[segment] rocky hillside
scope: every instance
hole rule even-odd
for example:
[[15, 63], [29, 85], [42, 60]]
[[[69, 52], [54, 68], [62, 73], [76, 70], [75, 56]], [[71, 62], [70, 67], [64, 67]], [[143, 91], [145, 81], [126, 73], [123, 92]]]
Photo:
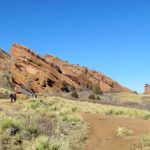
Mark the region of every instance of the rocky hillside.
[[25, 48], [27, 47], [14, 43], [16, 44], [13, 44], [10, 50], [11, 52], [11, 58], [14, 63], [14, 64], [11, 68], [11, 82], [16, 89], [21, 88], [26, 89], [27, 91], [36, 93], [47, 92], [52, 91], [50, 92], [60, 91], [64, 91], [65, 89], [63, 83], [63, 81], [65, 81], [70, 85], [72, 85], [78, 88], [80, 87], [74, 82], [62, 74], [62, 72], [59, 67], [56, 66], [48, 62], [43, 58], [39, 55], [28, 48]]
[[10, 55], [6, 53], [6, 52], [1, 49], [0, 50], [0, 86], [6, 88], [10, 88], [9, 82], [8, 82], [10, 75], [10, 70], [9, 72], [10, 69], [9, 68], [11, 63], [11, 59]]
[[63, 74], [71, 80], [75, 82], [81, 87], [83, 86], [88, 87], [91, 85], [94, 86], [96, 84], [98, 84], [103, 91], [123, 91], [130, 92], [132, 91], [122, 86], [115, 81], [103, 74], [103, 73], [92, 70], [85, 67], [82, 67], [78, 65], [70, 64], [69, 63], [62, 60], [58, 58], [48, 54], [45, 55], [45, 60], [49, 62], [58, 66], [61, 70]]
[[7, 62], [6, 61], [10, 59], [10, 57], [6, 52], [1, 49], [0, 50], [0, 70], [1, 72], [3, 68], [4, 70], [4, 66], [6, 65], [3, 65]]
[[[72, 86], [73, 86], [78, 89], [83, 88], [87, 88], [96, 84], [98, 84], [103, 91], [121, 91], [130, 92], [132, 91], [122, 86], [113, 80], [101, 73], [78, 65], [69, 64], [69, 63], [62, 60], [56, 57], [46, 54], [44, 58], [28, 48], [22, 45], [15, 43], [14, 43], [10, 49], [11, 53], [11, 57], [6, 53], [4, 51], [0, 50], [0, 68], [1, 72], [6, 66], [8, 71], [9, 69], [9, 73], [7, 73], [7, 77], [9, 75], [8, 81], [11, 85], [16, 91], [22, 89], [29, 92], [39, 93], [48, 92], [66, 91], [66, 84]], [[2, 76], [2, 71], [1, 74]]]

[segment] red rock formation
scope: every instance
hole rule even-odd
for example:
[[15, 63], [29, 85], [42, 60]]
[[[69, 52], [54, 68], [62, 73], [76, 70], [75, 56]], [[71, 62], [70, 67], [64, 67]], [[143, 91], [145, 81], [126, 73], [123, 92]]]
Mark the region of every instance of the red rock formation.
[[150, 94], [150, 85], [146, 84], [145, 85], [145, 94]]
[[57, 90], [63, 90], [63, 82], [64, 80], [69, 84], [79, 88], [79, 86], [68, 78], [63, 75], [58, 67], [55, 66], [48, 62], [43, 58], [39, 55], [28, 48], [19, 44], [15, 43], [16, 44], [13, 44], [10, 50], [11, 50], [11, 57], [14, 63], [14, 64], [11, 69], [12, 76], [11, 77], [11, 81], [13, 85], [14, 86], [18, 86], [31, 92], [38, 93], [43, 92], [47, 92], [51, 91], [53, 92]]
[[62, 71], [62, 73], [73, 81], [77, 83], [80, 87], [84, 85], [84, 86], [89, 87], [87, 86], [98, 84], [103, 91], [118, 91], [131, 92], [131, 90], [122, 86], [110, 78], [103, 74], [99, 72], [89, 69], [85, 67], [82, 67], [78, 65], [70, 64], [69, 63], [62, 60], [58, 58], [48, 54], [45, 55], [45, 60], [49, 62], [58, 66]]
[[6, 53], [5, 52], [0, 50], [0, 70], [2, 70], [6, 67], [6, 63], [3, 62], [9, 62], [9, 68], [7, 69], [11, 73], [9, 77], [9, 81], [16, 91], [20, 92], [20, 88], [26, 91], [37, 93], [50, 92], [63, 91], [65, 88], [64, 82], [62, 81], [66, 81], [67, 84], [72, 85], [76, 88], [88, 87], [92, 85], [98, 84], [103, 91], [120, 91], [131, 92], [131, 90], [127, 89], [105, 75], [99, 72], [77, 65], [70, 64], [56, 57], [46, 54], [44, 58], [28, 48], [22, 45], [16, 43], [14, 44], [13, 44], [10, 50], [11, 52], [11, 57]]
[[5, 52], [1, 49], [0, 50], [0, 71], [2, 68], [3, 70], [5, 66], [5, 62], [6, 64], [9, 59], [10, 61], [10, 56]]

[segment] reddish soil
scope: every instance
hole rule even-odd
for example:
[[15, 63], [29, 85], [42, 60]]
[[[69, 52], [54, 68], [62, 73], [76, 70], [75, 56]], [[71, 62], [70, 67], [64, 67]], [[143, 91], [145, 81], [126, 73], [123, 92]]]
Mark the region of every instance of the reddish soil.
[[[150, 133], [150, 121], [148, 120], [144, 120], [129, 118], [125, 117], [109, 116], [102, 115], [96, 114], [85, 113], [83, 116], [84, 120], [89, 124], [90, 128], [90, 136], [86, 144], [85, 149], [86, 150], [130, 150], [131, 148], [138, 139], [140, 135], [141, 136]], [[129, 137], [121, 138], [117, 137], [115, 133], [118, 127], [126, 127], [134, 131], [134, 135]]]

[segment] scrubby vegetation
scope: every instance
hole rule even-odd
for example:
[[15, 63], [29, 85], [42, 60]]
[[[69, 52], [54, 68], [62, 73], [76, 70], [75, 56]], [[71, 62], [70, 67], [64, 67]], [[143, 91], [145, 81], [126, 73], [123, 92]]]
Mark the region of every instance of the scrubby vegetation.
[[79, 98], [78, 93], [75, 91], [74, 90], [71, 94], [72, 97], [75, 98]]
[[144, 135], [142, 136], [141, 136], [137, 142], [133, 145], [132, 150], [149, 150], [150, 148], [150, 136], [148, 135]]
[[91, 84], [89, 87], [89, 90], [93, 90], [93, 86]]
[[89, 95], [89, 97], [87, 98], [95, 100], [95, 95]]
[[132, 136], [134, 133], [132, 130], [125, 127], [118, 127], [118, 128], [116, 132], [117, 136], [120, 137]]
[[97, 95], [95, 99], [97, 100], [100, 100], [100, 97], [98, 96]]
[[70, 91], [75, 91], [75, 87], [73, 86], [72, 85], [70, 89], [72, 90]]
[[145, 95], [147, 94], [143, 95], [144, 94], [138, 94], [134, 92], [135, 93], [131, 93], [121, 92], [119, 93], [111, 93], [110, 95], [117, 97], [123, 100], [134, 102], [142, 103], [143, 100], [147, 100], [145, 101], [149, 100], [150, 102], [150, 95]]
[[83, 121], [82, 117], [78, 113], [78, 108], [72, 105], [71, 107], [65, 105], [62, 99], [56, 97], [50, 98], [42, 98], [36, 99], [29, 99], [25, 101], [19, 99], [16, 104], [12, 106], [8, 106], [4, 104], [2, 106], [0, 120], [0, 149], [2, 150], [6, 149], [19, 150], [66, 150], [80, 149], [87, 137], [87, 125]]
[[102, 95], [102, 91], [98, 85], [95, 85], [94, 90], [93, 89], [94, 94], [98, 94]]
[[[150, 119], [150, 112], [142, 110], [120, 107], [105, 105], [95, 104], [87, 102], [73, 101], [58, 97], [40, 97], [36, 99], [32, 98], [27, 100], [18, 100], [17, 103], [8, 105], [4, 103], [6, 101], [1, 99], [0, 114], [1, 112], [0, 119], [0, 150], [8, 149], [12, 148], [12, 150], [48, 150], [70, 150], [81, 149], [88, 135], [88, 129], [86, 124], [83, 120], [80, 114], [85, 113], [99, 113], [107, 115], [127, 116], [128, 117], [146, 119]], [[116, 132], [118, 136], [128, 136], [134, 134], [131, 129], [127, 129], [123, 127], [119, 127]], [[96, 95], [95, 99], [98, 99]]]
[[65, 81], [63, 81], [62, 85], [63, 83], [63, 89], [62, 90], [66, 92], [70, 92], [68, 83]]
[[0, 87], [0, 93], [8, 93], [8, 94], [12, 93], [12, 91], [4, 88]]

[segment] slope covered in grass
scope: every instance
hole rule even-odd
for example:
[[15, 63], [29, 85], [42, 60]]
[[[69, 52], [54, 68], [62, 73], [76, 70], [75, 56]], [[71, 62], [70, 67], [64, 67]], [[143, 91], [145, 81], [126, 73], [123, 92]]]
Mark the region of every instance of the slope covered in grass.
[[88, 137], [88, 125], [84, 121], [82, 117], [82, 113], [95, 113], [99, 114], [123, 116], [135, 118], [146, 119], [150, 119], [150, 112], [141, 110], [127, 108], [104, 105], [88, 103], [88, 102], [73, 101], [69, 100], [59, 97], [40, 97], [36, 99], [33, 98], [25, 100], [19, 100], [15, 103], [11, 104], [6, 100], [1, 100], [0, 103], [0, 145], [0, 149], [4, 149], [21, 150], [19, 149], [26, 150], [37, 150], [35, 149], [44, 150], [53, 150], [54, 148], [57, 150], [78, 150], [82, 149], [85, 142]]

